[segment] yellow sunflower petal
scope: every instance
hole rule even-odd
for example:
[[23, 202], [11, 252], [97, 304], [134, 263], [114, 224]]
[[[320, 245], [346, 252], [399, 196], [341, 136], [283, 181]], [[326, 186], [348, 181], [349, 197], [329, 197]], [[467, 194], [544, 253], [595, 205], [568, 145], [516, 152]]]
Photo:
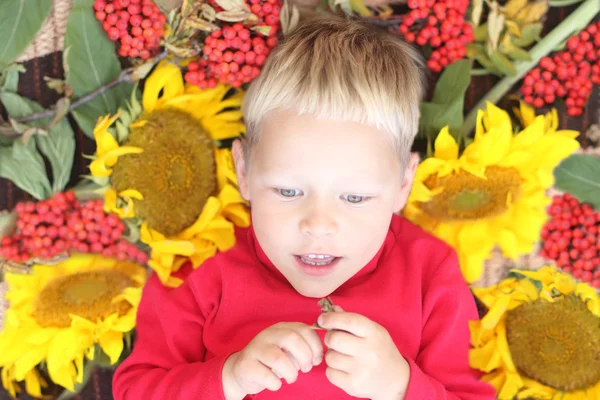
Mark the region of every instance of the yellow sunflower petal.
[[119, 195], [123, 197], [128, 197], [133, 198], [139, 200], [143, 200], [144, 197], [143, 196], [140, 192], [134, 189], [129, 189], [119, 192]]
[[450, 135], [448, 126], [444, 126], [436, 138], [434, 147], [435, 149], [434, 157], [439, 159], [448, 160], [454, 160], [458, 159], [458, 145], [453, 137]]
[[500, 355], [496, 350], [496, 344], [493, 339], [483, 346], [469, 351], [469, 365], [473, 368], [486, 372], [492, 371], [501, 366], [501, 359]]
[[[151, 112], [159, 106], [159, 102], [164, 102], [169, 100], [184, 93], [184, 86], [183, 77], [179, 67], [162, 60], [155, 70], [148, 78], [145, 83], [142, 101], [143, 107], [145, 112]], [[162, 97], [158, 96], [162, 91]]]
[[186, 240], [190, 239], [197, 235], [198, 233], [203, 231], [214, 218], [218, 215], [221, 210], [221, 204], [219, 200], [215, 197], [210, 197], [207, 201], [203, 209], [201, 214], [198, 218], [194, 224], [181, 233], [180, 237]]
[[194, 246], [191, 242], [184, 240], [171, 240], [167, 239], [167, 240], [150, 243], [152, 249], [160, 253], [164, 253], [177, 254], [187, 256], [189, 256], [194, 253]]
[[99, 121], [94, 129], [93, 133], [97, 148], [96, 152], [99, 157], [119, 147], [118, 142], [108, 130], [108, 129], [114, 122], [119, 116], [119, 113], [111, 118], [107, 117], [100, 118]]
[[518, 114], [516, 113], [523, 127], [527, 127], [532, 124], [536, 116], [534, 108], [522, 101], [520, 103], [519, 113]]
[[0, 370], [0, 374], [3, 386], [9, 393], [13, 398], [16, 398], [17, 394], [20, 393], [20, 389], [16, 383], [12, 374], [12, 368], [5, 367]]
[[109, 331], [103, 335], [99, 338], [99, 342], [100, 346], [106, 355], [107, 354], [109, 356], [111, 364], [115, 364], [118, 360], [123, 350], [124, 346], [123, 339], [123, 335], [121, 332], [113, 331]]
[[36, 370], [30, 370], [25, 377], [25, 385], [27, 393], [34, 397], [39, 398], [43, 397], [41, 391], [43, 379], [39, 375]]
[[494, 329], [507, 310], [507, 307], [511, 299], [510, 295], [503, 295], [498, 298], [496, 302], [488, 312], [482, 319], [482, 326], [486, 329]]

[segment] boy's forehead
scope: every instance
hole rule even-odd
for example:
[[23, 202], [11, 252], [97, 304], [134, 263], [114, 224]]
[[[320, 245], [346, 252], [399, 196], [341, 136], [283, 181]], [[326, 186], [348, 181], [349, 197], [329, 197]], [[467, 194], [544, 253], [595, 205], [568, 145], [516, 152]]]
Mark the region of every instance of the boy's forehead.
[[393, 168], [397, 157], [386, 133], [370, 126], [354, 122], [319, 119], [311, 115], [298, 114], [288, 111], [271, 112], [262, 124], [255, 154], [263, 169], [280, 172], [286, 170], [293, 174], [295, 170], [326, 168], [338, 167], [343, 168], [343, 175], [350, 173], [358, 178], [372, 176], [374, 172], [388, 171]]

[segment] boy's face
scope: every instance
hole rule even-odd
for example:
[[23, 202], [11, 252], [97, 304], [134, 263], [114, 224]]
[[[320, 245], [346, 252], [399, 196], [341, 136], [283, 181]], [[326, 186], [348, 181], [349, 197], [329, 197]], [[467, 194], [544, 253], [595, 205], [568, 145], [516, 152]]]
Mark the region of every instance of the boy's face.
[[418, 159], [413, 157], [407, 170], [402, 171], [387, 134], [374, 128], [360, 123], [320, 120], [308, 115], [301, 115], [291, 112], [272, 112], [262, 125], [258, 143], [252, 150], [251, 160], [245, 160], [240, 142], [236, 142], [233, 149], [241, 192], [244, 197], [251, 202], [253, 226], [259, 243], [270, 260], [300, 294], [310, 297], [320, 298], [327, 296], [363, 268], [380, 249], [387, 234], [393, 212], [398, 212], [405, 205]]

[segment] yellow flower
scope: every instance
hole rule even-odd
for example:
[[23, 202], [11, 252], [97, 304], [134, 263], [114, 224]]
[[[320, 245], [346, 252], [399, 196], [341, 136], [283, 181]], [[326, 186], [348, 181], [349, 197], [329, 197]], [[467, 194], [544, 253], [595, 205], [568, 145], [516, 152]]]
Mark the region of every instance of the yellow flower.
[[486, 111], [479, 111], [474, 140], [459, 156], [458, 145], [445, 127], [436, 138], [434, 156], [424, 160], [418, 167], [409, 201], [404, 211], [406, 217], [447, 242], [457, 250], [463, 274], [468, 282], [474, 282], [480, 278], [485, 260], [495, 246], [499, 246], [504, 255], [513, 259], [522, 254], [531, 252], [535, 243], [539, 240], [540, 231], [547, 218], [545, 208], [550, 201], [545, 192], [553, 183], [553, 170], [560, 161], [575, 151], [579, 146], [571, 131], [556, 131], [556, 124], [551, 117], [538, 116], [532, 119], [531, 114], [526, 112], [521, 113], [527, 120], [528, 126], [514, 136], [510, 117], [506, 112], [488, 102]]
[[113, 364], [118, 361], [124, 346], [124, 335], [135, 327], [136, 314], [147, 272], [142, 266], [129, 262], [123, 262], [94, 255], [76, 254], [56, 265], [34, 265], [30, 274], [6, 274], [8, 289], [6, 297], [10, 304], [6, 314], [6, 325], [0, 335], [0, 364], [3, 386], [14, 396], [18, 390], [16, 383], [24, 381], [28, 393], [37, 397], [41, 397], [41, 388], [48, 386], [36, 368], [43, 362], [51, 381], [73, 392], [75, 383], [82, 383], [84, 358], [93, 359], [94, 348], [97, 343]]
[[517, 277], [506, 279], [494, 287], [474, 289], [475, 294], [489, 309], [483, 320], [470, 323], [472, 349], [469, 355], [470, 366], [484, 372], [483, 380], [496, 387], [499, 399], [569, 399], [596, 400], [600, 398], [600, 368], [596, 368], [600, 351], [600, 313], [597, 293], [587, 284], [577, 284], [570, 275], [562, 273], [551, 267], [544, 267], [537, 271], [512, 270]]
[[[217, 148], [214, 142], [237, 137], [245, 131], [240, 108], [243, 92], [226, 97], [231, 87], [220, 85], [213, 89], [202, 90], [192, 85], [185, 85], [180, 69], [175, 65], [163, 61], [146, 81], [142, 99], [143, 111], [140, 116], [127, 116], [127, 128], [113, 117], [101, 119], [96, 129], [97, 155], [90, 168], [93, 177], [109, 177], [109, 187], [105, 194], [105, 210], [116, 213], [121, 218], [135, 218], [141, 225], [141, 240], [151, 248], [149, 266], [155, 270], [164, 284], [173, 287], [178, 286], [182, 281], [172, 275], [189, 259], [195, 269], [218, 251], [229, 250], [235, 243], [234, 226], [249, 226], [249, 214], [246, 203], [239, 193], [230, 150]], [[120, 143], [110, 132], [109, 126], [115, 122], [117, 131], [126, 132]]]

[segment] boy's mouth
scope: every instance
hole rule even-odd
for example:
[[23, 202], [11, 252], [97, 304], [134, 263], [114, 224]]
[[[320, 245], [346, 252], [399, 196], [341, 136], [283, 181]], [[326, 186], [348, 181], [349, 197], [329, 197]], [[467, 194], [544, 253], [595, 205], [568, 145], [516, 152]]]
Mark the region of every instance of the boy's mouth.
[[294, 255], [294, 257], [300, 270], [304, 273], [311, 276], [321, 277], [329, 275], [335, 268], [342, 258], [328, 254], [310, 253], [305, 253], [307, 254]]
[[310, 253], [308, 254], [296, 255], [296, 259], [297, 258], [303, 263], [310, 266], [327, 266], [335, 261], [340, 258], [332, 255], [324, 254], [318, 254]]

